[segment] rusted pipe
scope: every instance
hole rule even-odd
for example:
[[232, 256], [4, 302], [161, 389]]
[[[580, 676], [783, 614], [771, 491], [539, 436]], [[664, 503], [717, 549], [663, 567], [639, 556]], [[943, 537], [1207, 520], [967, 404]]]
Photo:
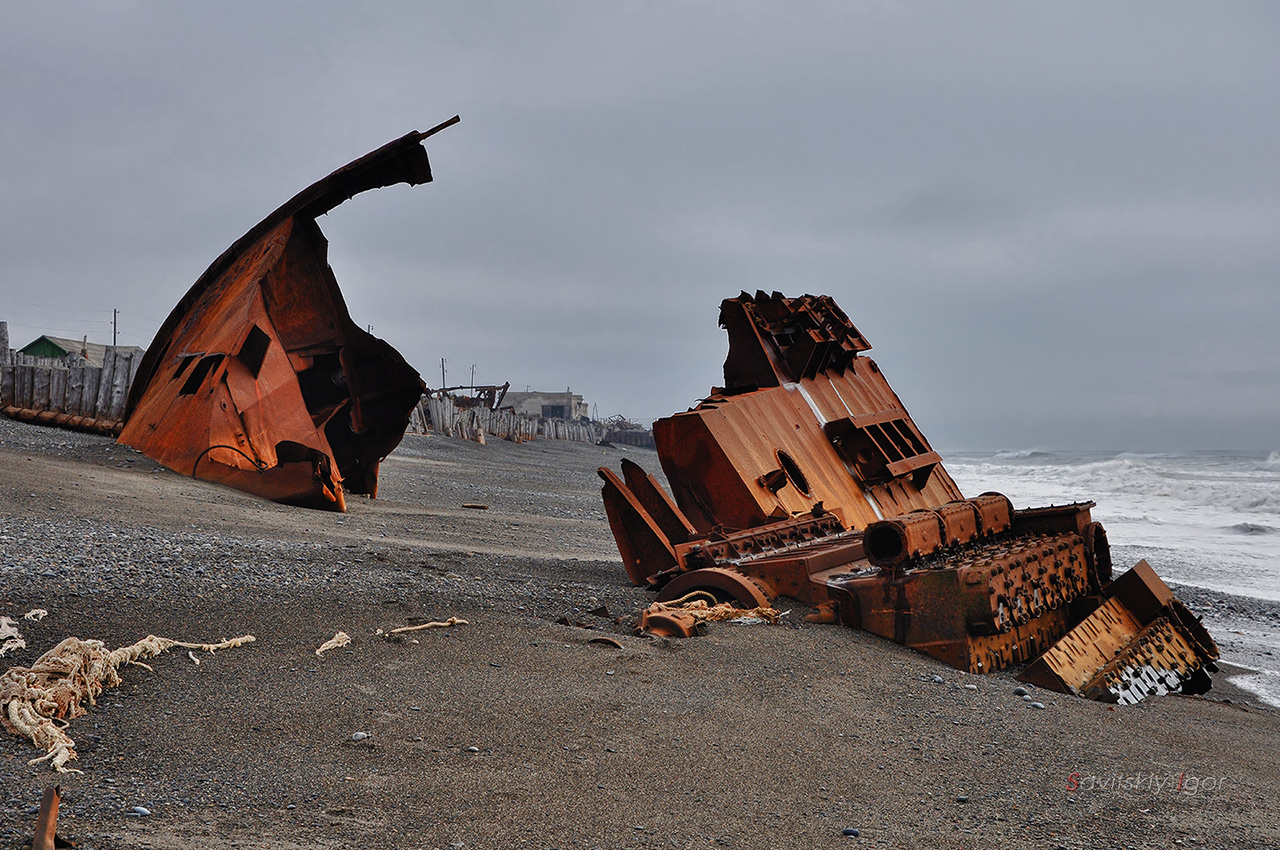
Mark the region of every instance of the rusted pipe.
[[864, 546], [867, 557], [874, 564], [883, 568], [892, 567], [910, 559], [931, 554], [941, 548], [943, 539], [943, 526], [940, 518], [935, 512], [922, 510], [872, 523], [867, 526], [864, 536]]

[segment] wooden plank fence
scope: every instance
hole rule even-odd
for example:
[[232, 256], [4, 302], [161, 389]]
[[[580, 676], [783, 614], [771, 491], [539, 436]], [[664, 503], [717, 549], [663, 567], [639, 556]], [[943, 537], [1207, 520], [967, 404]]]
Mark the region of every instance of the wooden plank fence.
[[0, 411], [13, 418], [70, 428], [118, 434], [123, 425], [128, 392], [143, 355], [134, 349], [108, 347], [102, 367], [92, 366], [76, 355], [56, 359], [29, 357], [9, 348], [7, 323], [0, 321]]
[[441, 398], [430, 396], [423, 398], [411, 413], [409, 431], [415, 433], [434, 433], [484, 443], [487, 435], [517, 442], [542, 439], [597, 443], [603, 432], [599, 425], [555, 419], [545, 419], [518, 414], [511, 410], [492, 410], [485, 408], [460, 408], [452, 397]]
[[[102, 368], [91, 366], [75, 355], [57, 359], [28, 357], [8, 348], [7, 324], [0, 321], [0, 412], [17, 419], [71, 428], [118, 434], [123, 425], [127, 395], [143, 356], [139, 352], [108, 347]], [[484, 443], [486, 435], [519, 442], [540, 439], [597, 443], [604, 431], [598, 424], [532, 417], [509, 410], [458, 407], [454, 398], [424, 397], [411, 413], [409, 432], [435, 433]]]

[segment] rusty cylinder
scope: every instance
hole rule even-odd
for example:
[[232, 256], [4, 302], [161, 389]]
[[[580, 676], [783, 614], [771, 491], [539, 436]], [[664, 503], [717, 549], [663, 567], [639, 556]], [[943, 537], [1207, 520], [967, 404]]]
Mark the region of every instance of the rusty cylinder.
[[931, 511], [923, 510], [871, 523], [864, 530], [864, 546], [867, 557], [874, 564], [883, 568], [896, 566], [908, 560], [934, 553], [942, 546], [943, 530], [939, 516]]

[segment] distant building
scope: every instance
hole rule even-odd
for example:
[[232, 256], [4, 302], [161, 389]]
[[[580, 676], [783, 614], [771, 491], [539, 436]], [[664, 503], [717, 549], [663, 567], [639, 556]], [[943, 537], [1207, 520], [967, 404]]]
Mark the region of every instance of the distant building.
[[[71, 355], [81, 357], [89, 365], [102, 368], [108, 345], [43, 335], [19, 350], [21, 354], [33, 357], [59, 359]], [[135, 346], [118, 346], [117, 349], [123, 352], [143, 353], [145, 349]]]
[[509, 392], [503, 397], [502, 408], [512, 408], [515, 412], [531, 416], [539, 416], [545, 419], [555, 419], [574, 420], [589, 417], [589, 408], [582, 396], [568, 392]]

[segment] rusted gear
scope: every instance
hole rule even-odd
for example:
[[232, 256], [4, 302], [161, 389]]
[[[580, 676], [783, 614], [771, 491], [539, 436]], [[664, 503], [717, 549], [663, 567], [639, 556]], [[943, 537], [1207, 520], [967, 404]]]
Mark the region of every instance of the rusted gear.
[[695, 590], [705, 590], [718, 597], [724, 595], [745, 606], [752, 608], [769, 607], [771, 601], [767, 590], [757, 581], [733, 570], [717, 567], [709, 567], [689, 571], [681, 574], [663, 587], [656, 597], [657, 601], [664, 602], [677, 599]]
[[641, 612], [637, 630], [638, 634], [674, 638], [690, 638], [705, 628], [693, 612], [677, 610], [665, 609], [657, 603]]
[[1112, 578], [1112, 559], [1106, 531], [1099, 522], [1091, 522], [1085, 528], [1083, 535], [1085, 552], [1090, 576], [1090, 584], [1096, 591], [1100, 591], [1101, 586], [1110, 582]]

